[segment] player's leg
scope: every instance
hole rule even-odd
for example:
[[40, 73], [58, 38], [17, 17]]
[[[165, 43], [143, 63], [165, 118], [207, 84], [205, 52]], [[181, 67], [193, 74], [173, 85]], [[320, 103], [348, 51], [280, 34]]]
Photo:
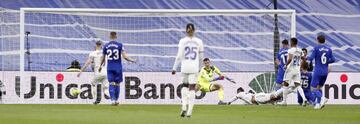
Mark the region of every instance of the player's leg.
[[98, 96], [97, 87], [98, 82], [101, 81], [101, 77], [95, 74], [93, 80], [92, 78], [91, 85], [92, 95], [95, 100], [93, 103], [93, 104], [97, 104], [100, 103], [101, 99], [101, 97], [96, 97]]
[[107, 76], [109, 83], [109, 91], [111, 102], [114, 106], [115, 102], [115, 83], [116, 85], [115, 80], [115, 76], [116, 76], [114, 72], [115, 71], [109, 70], [107, 72]]
[[116, 73], [115, 82], [114, 80], [115, 84], [114, 88], [115, 92], [114, 90], [115, 103], [116, 105], [119, 104], [119, 101], [118, 101], [120, 93], [120, 84], [123, 80], [123, 75], [121, 70], [117, 70]]
[[187, 117], [191, 117], [194, 104], [195, 100], [195, 88], [196, 84], [197, 74], [193, 73], [195, 74], [189, 74], [189, 86], [188, 101], [188, 109], [186, 115]]
[[210, 90], [211, 92], [216, 91], [218, 91], [218, 97], [219, 101], [218, 104], [221, 105], [225, 105], [228, 103], [224, 102], [224, 93], [223, 86], [219, 84], [213, 84], [211, 85], [210, 86]]
[[323, 108], [328, 100], [327, 98], [323, 97], [322, 91], [322, 87], [323, 87], [326, 81], [327, 77], [327, 75], [323, 75], [325, 76], [321, 76], [320, 81], [320, 83], [318, 89], [320, 91], [320, 95], [318, 96], [322, 96], [319, 98], [321, 99], [320, 102], [321, 100], [320, 104], [320, 108]]
[[299, 105], [302, 105], [303, 101], [302, 97], [300, 95], [298, 91], [297, 93], [297, 98], [298, 100], [297, 101]]
[[181, 76], [182, 76], [182, 80], [183, 86], [181, 90], [181, 115], [179, 116], [184, 117], [186, 114], [187, 109], [188, 111], [188, 97], [189, 89], [188, 74], [182, 73]]
[[304, 93], [303, 88], [301, 86], [301, 82], [300, 84], [301, 78], [301, 74], [299, 73], [297, 74], [295, 74], [293, 79], [295, 87], [296, 90], [294, 91], [297, 91], [300, 95], [302, 99], [302, 106], [306, 106], [307, 104], [307, 100]]
[[311, 85], [312, 96], [315, 98], [315, 105], [314, 109], [319, 109], [320, 107], [321, 95], [321, 91], [319, 90], [320, 76], [315, 73], [314, 73], [312, 78]]
[[275, 83], [274, 91], [276, 91], [282, 88], [283, 84], [281, 83], [283, 83], [284, 75], [284, 71], [279, 70], [276, 78], [276, 85]]

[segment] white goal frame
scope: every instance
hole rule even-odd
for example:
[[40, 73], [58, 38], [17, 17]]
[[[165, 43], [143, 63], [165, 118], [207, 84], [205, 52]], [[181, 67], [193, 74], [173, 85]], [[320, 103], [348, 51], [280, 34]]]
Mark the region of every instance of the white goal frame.
[[212, 15], [210, 14], [217, 15], [223, 15], [246, 14], [262, 14], [260, 13], [267, 14], [287, 14], [291, 16], [290, 36], [295, 38], [296, 34], [296, 11], [294, 10], [249, 10], [243, 9], [235, 10], [224, 9], [216, 10], [194, 9], [107, 9], [85, 8], [20, 8], [20, 51], [19, 49], [20, 60], [19, 65], [20, 63], [20, 81], [22, 82], [24, 81], [23, 77], [25, 70], [25, 16], [25, 12], [102, 12], [115, 13], [119, 14], [124, 13], [124, 14], [129, 13], [133, 14], [140, 13], [159, 13], [175, 15], [187, 14], [192, 15]]

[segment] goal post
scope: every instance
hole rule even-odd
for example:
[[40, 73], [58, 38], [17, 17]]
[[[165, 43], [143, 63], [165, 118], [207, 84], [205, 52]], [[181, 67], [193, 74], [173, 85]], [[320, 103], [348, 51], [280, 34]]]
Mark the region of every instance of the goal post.
[[[127, 52], [131, 56], [140, 61], [136, 64], [132, 64], [124, 63], [124, 71], [134, 74], [147, 75], [143, 73], [152, 72], [161, 74], [170, 71], [176, 56], [178, 41], [185, 36], [185, 25], [192, 22], [195, 26], [195, 33], [197, 37], [203, 40], [205, 49], [205, 57], [209, 57], [214, 65], [218, 66], [222, 71], [234, 73], [239, 72], [255, 72], [259, 73], [270, 72], [274, 72], [273, 40], [274, 20], [274, 14], [278, 15], [280, 39], [288, 39], [296, 36], [296, 10], [212, 10], [190, 9], [105, 9], [83, 8], [20, 8], [20, 37], [19, 60], [20, 84], [24, 85], [25, 79], [28, 83], [29, 77], [28, 73], [35, 72], [62, 72], [68, 67], [72, 60], [77, 60], [83, 65], [90, 52], [94, 50], [94, 46], [96, 41], [100, 40], [105, 42], [109, 41], [108, 34], [112, 31], [118, 32], [118, 40], [123, 43]], [[145, 78], [150, 80], [168, 81], [163, 77]], [[273, 83], [270, 82], [266, 88], [258, 88], [262, 90], [270, 90]], [[255, 80], [254, 85], [261, 85]], [[268, 77], [263, 80], [271, 80]], [[25, 87], [29, 87], [26, 83]]]

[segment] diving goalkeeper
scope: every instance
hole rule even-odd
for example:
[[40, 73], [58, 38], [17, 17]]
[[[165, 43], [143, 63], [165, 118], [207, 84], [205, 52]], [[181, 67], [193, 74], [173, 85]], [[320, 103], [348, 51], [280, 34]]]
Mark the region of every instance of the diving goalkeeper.
[[[221, 74], [220, 70], [216, 67], [211, 65], [210, 63], [210, 59], [209, 58], [205, 58], [203, 61], [203, 62], [205, 66], [201, 68], [201, 69], [200, 73], [198, 77], [198, 81], [196, 85], [195, 90], [196, 91], [200, 90], [202, 92], [209, 92], [218, 91], [218, 96], [219, 100], [218, 104], [221, 105], [226, 105], [227, 103], [223, 101], [224, 99], [224, 89], [222, 85], [221, 84], [211, 83], [209, 83], [218, 80], [222, 80], [226, 78], [228, 80], [234, 83], [235, 83], [234, 81], [228, 78]], [[220, 77], [214, 78], [214, 77], [214, 73], [215, 73]]]

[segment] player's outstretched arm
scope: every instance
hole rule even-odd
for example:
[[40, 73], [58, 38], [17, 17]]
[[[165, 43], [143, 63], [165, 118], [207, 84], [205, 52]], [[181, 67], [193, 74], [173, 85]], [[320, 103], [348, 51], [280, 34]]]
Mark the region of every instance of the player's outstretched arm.
[[122, 57], [126, 60], [130, 62], [136, 63], [136, 60], [132, 58], [129, 57], [125, 51], [122, 51]]
[[77, 75], [77, 77], [80, 77], [82, 72], [89, 66], [92, 61], [90, 57], [89, 57], [85, 63], [85, 64], [80, 70], [80, 71]]
[[181, 41], [178, 42], [180, 42], [178, 48], [177, 56], [176, 56], [174, 64], [172, 70], [172, 75], [175, 75], [176, 74], [176, 70], [178, 66], [182, 60], [182, 56], [184, 51], [183, 52], [183, 48], [181, 44]]
[[105, 61], [105, 56], [103, 54], [101, 57], [101, 61], [100, 66], [98, 70], [100, 73], [102, 68], [102, 67]]

